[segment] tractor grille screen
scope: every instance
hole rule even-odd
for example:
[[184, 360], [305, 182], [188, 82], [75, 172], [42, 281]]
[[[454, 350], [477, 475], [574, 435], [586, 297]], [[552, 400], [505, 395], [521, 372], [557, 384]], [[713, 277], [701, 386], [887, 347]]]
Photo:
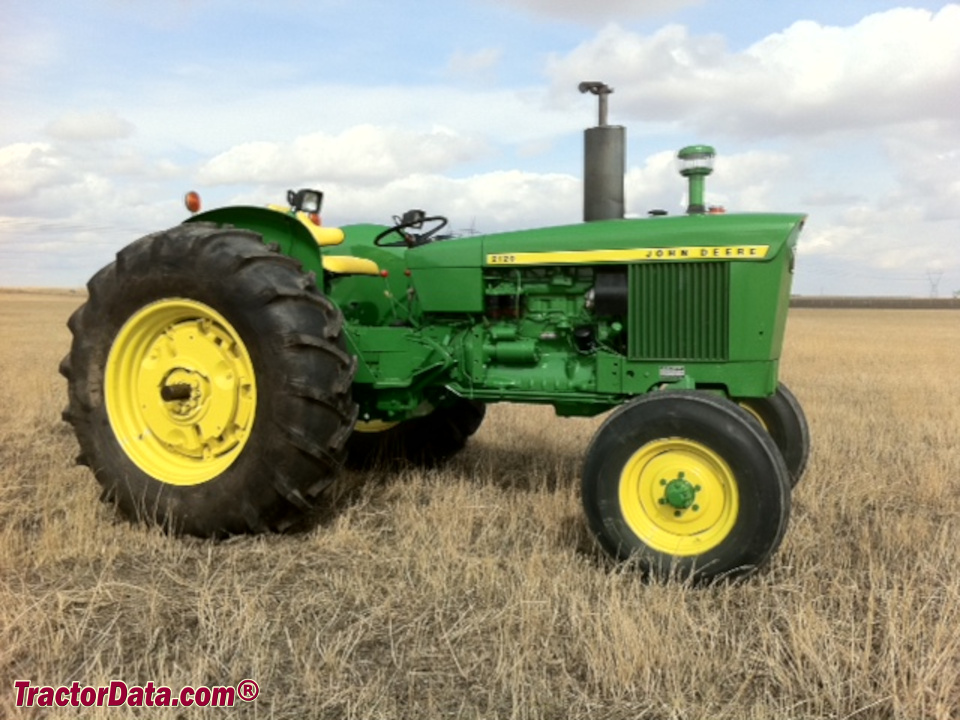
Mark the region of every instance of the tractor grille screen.
[[629, 266], [628, 351], [631, 360], [685, 360], [717, 361], [729, 359], [729, 262], [684, 262], [638, 264]]

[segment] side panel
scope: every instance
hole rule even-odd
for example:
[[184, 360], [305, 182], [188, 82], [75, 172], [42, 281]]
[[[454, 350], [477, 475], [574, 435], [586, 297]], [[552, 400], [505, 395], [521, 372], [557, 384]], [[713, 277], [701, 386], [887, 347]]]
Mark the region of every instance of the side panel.
[[328, 274], [326, 290], [329, 296], [340, 308], [348, 322], [348, 326], [375, 326], [403, 324], [416, 314], [415, 299], [409, 291], [411, 286], [410, 278], [406, 272], [405, 247], [377, 246], [373, 244], [375, 237], [387, 228], [381, 225], [360, 224], [341, 226], [345, 238], [342, 244], [322, 248], [324, 257], [331, 258], [346, 256], [372, 261], [380, 268], [382, 274], [372, 275]]
[[407, 250], [406, 259], [417, 294], [423, 312], [470, 313], [482, 312], [484, 295], [481, 265], [482, 253], [480, 238], [461, 238], [438, 242]]
[[359, 359], [353, 390], [354, 400], [360, 405], [360, 416], [362, 420], [402, 421], [421, 412], [425, 405], [434, 406], [446, 393], [446, 380], [454, 362], [454, 349], [451, 342], [451, 335], [454, 329], [439, 325], [425, 329], [409, 327], [363, 327], [348, 322], [345, 327], [349, 351]]

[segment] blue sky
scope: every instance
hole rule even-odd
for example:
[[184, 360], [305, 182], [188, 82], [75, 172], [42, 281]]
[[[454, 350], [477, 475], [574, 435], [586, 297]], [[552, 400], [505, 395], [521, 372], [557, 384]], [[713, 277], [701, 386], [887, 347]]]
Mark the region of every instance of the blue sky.
[[326, 191], [325, 223], [382, 222], [411, 206], [450, 216], [453, 229], [472, 227], [484, 232], [580, 221], [582, 130], [595, 122], [595, 99], [576, 92], [579, 80], [603, 80], [613, 86], [610, 121], [628, 128], [627, 213], [638, 216], [655, 207], [681, 213], [686, 199], [672, 156], [681, 145], [707, 141], [720, 153], [706, 198], [733, 211], [797, 211], [809, 213], [794, 291], [805, 294], [929, 295], [934, 283], [942, 297], [960, 288], [960, 4], [943, 2], [711, 0], [489, 0], [405, 3], [385, 0], [272, 0], [268, 1], [0, 0], [0, 286], [79, 286], [128, 241], [182, 221], [184, 191], [198, 189], [207, 205], [278, 202], [289, 187], [316, 186]]

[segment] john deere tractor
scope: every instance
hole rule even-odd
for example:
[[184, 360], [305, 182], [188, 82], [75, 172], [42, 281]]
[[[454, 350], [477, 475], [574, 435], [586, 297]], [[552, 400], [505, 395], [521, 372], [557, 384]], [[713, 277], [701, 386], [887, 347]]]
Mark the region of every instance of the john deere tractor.
[[623, 219], [623, 127], [606, 125], [607, 86], [587, 82], [580, 88], [600, 96], [601, 123], [586, 132], [584, 218], [581, 224], [466, 237], [444, 234], [447, 218], [413, 209], [391, 223], [325, 228], [317, 222], [323, 194], [309, 189], [289, 193], [285, 206], [219, 208], [193, 214], [181, 224], [131, 243], [88, 282], [89, 300], [68, 320], [74, 342], [60, 369], [69, 382], [68, 419], [105, 497], [129, 517], [159, 524], [173, 532], [205, 537], [285, 529], [315, 507], [342, 464], [438, 463], [460, 450], [481, 424], [488, 402], [550, 404], [559, 416], [592, 416], [612, 410], [591, 441], [582, 469], [582, 497], [588, 524], [607, 553], [652, 574], [675, 572], [704, 579], [750, 573], [772, 556], [786, 531], [792, 486], [801, 478], [810, 448], [803, 410], [777, 377], [802, 214], [723, 214], [705, 206], [703, 184], [712, 167], [713, 148], [693, 145], [680, 152], [681, 173], [689, 179], [689, 212], [674, 217], [657, 210], [641, 219]]

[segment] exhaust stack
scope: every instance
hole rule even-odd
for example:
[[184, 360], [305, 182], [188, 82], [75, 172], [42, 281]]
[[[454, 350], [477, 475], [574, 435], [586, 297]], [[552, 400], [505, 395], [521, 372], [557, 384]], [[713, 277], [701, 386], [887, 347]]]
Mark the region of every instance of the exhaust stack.
[[625, 213], [624, 192], [625, 157], [625, 127], [607, 125], [608, 97], [614, 90], [602, 82], [586, 81], [579, 84], [579, 92], [595, 94], [599, 100], [598, 126], [586, 129], [584, 135], [584, 193], [583, 218], [585, 222], [623, 218]]

